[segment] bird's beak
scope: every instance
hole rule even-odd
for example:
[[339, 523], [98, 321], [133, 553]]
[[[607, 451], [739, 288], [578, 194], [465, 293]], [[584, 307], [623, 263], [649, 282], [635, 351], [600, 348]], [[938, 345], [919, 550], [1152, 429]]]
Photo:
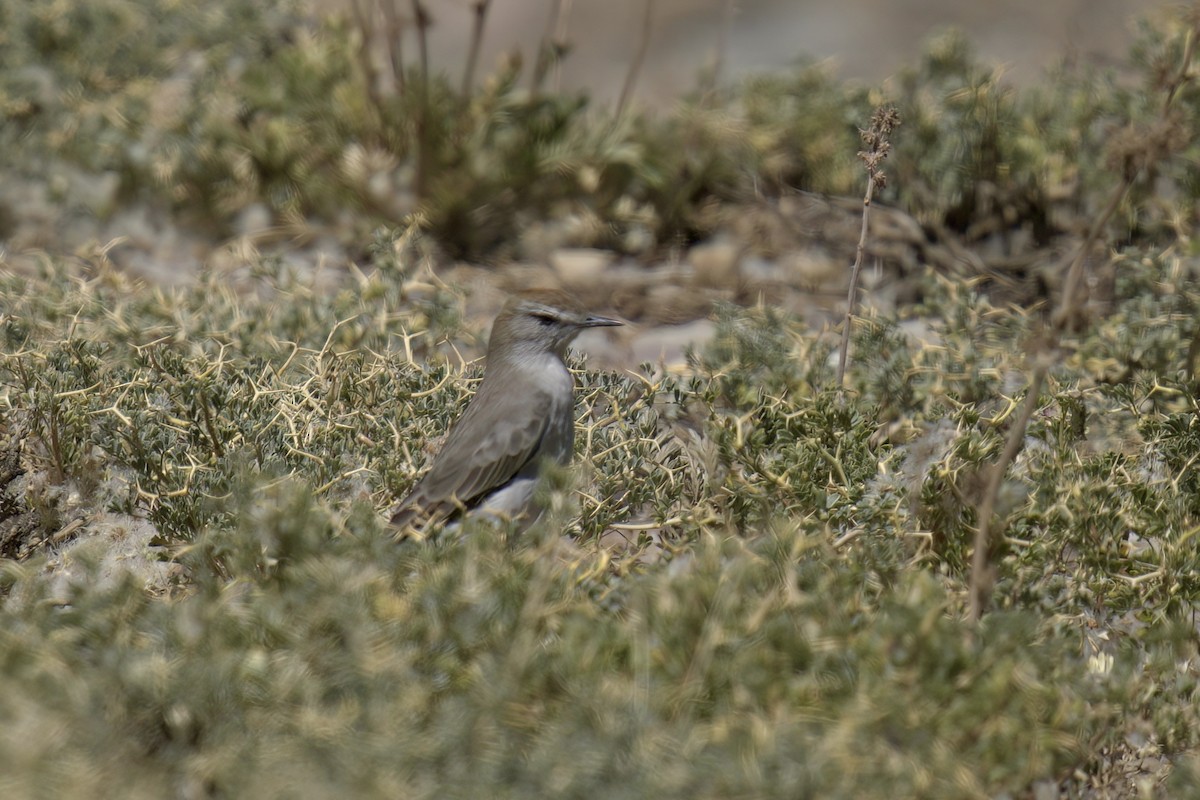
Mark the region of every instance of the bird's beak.
[[620, 326], [625, 323], [616, 319], [595, 315], [588, 315], [581, 324], [582, 328], [615, 326]]

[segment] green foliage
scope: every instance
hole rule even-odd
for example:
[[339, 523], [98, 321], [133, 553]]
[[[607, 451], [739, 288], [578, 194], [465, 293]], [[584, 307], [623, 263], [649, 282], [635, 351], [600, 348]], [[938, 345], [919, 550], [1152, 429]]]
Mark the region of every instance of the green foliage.
[[[996, 305], [969, 283], [921, 275], [924, 303], [909, 320], [876, 316], [856, 322], [846, 397], [831, 393], [833, 341], [779, 310], [718, 308], [716, 336], [679, 374], [610, 375], [579, 370], [578, 469], [548, 475], [542, 493], [552, 511], [519, 539], [469, 522], [459, 538], [395, 543], [379, 512], [412, 484], [436, 440], [465, 405], [480, 370], [449, 355], [472, 345], [455, 293], [413, 280], [433, 250], [501, 256], [529, 221], [576, 219], [583, 243], [622, 246], [636, 229], [665, 242], [706, 233], [718, 202], [792, 188], [856, 192], [855, 130], [877, 98], [808, 67], [683, 104], [671, 114], [607, 119], [576, 97], [528, 95], [508, 68], [464, 98], [439, 77], [407, 71], [406, 89], [385, 93], [365, 75], [355, 30], [291, 17], [288, 3], [0, 2], [0, 160], [12, 171], [62, 162], [119, 175], [123, 192], [158, 194], [218, 225], [255, 203], [289, 221], [354, 212], [371, 270], [316, 279], [268, 258], [173, 289], [142, 286], [107, 267], [45, 258], [40, 274], [0, 277], [0, 684], [0, 792], [5, 796], [919, 797], [1082, 796], [1112, 788], [1151, 797], [1191, 785], [1200, 738], [1194, 618], [1200, 598], [1200, 433], [1196, 425], [1197, 262], [1190, 241], [1154, 245], [1194, 204], [1194, 87], [1183, 87], [1179, 117], [1150, 130], [1155, 91], [1179, 60], [1179, 19], [1146, 34], [1135, 55], [1149, 92], [1124, 91], [1107, 77], [1062, 71], [1037, 90], [1010, 90], [955, 37], [941, 38], [897, 86], [905, 129], [889, 162], [890, 196], [934, 230], [948, 226], [980, 240], [1003, 225], [1070, 229], [1117, 173], [1139, 167], [1178, 190], [1172, 210], [1135, 184], [1126, 218], [1131, 245], [1094, 282], [1085, 333], [1067, 335], [1000, 495], [993, 609], [977, 627], [963, 621], [976, 507], [1019, 404], [1041, 324], [1037, 314]], [[1186, 156], [1161, 165], [1128, 143], [1142, 135]], [[375, 225], [415, 211], [400, 235]], [[1165, 759], [1157, 774], [1139, 766], [1139, 753]]]
[[[1197, 746], [1191, 615], [1198, 601], [1195, 410], [1176, 348], [1191, 320], [1177, 310], [1198, 288], [1178, 259], [1131, 254], [1111, 314], [1148, 345], [1139, 351], [1105, 335], [1080, 339], [1051, 382], [1001, 498], [1007, 534], [996, 550], [996, 608], [976, 630], [961, 621], [980, 474], [995, 459], [1012, 412], [1005, 376], [1020, 369], [1029, 318], [990, 307], [974, 294], [931, 279], [927, 297], [943, 311], [937, 330], [911, 339], [896, 320], [864, 320], [857, 335], [847, 402], [830, 393], [830, 344], [778, 311], [722, 309], [714, 342], [693, 356], [690, 375], [580, 373], [580, 474], [556, 476], [545, 492], [555, 512], [515, 541], [480, 526], [451, 541], [395, 544], [378, 512], [413, 481], [432, 441], [463, 408], [476, 368], [451, 368], [436, 349], [454, 330], [453, 301], [408, 283], [419, 240], [380, 236], [372, 247], [381, 270], [321, 291], [268, 261], [237, 281], [210, 273], [194, 286], [170, 291], [141, 287], [104, 270], [86, 275], [49, 260], [42, 276], [4, 279], [3, 427], [23, 427], [25, 471], [7, 492], [40, 515], [32, 558], [2, 562], [0, 669], [6, 686], [0, 765], [7, 793], [162, 795], [174, 792], [506, 796], [992, 796], [1050, 782], [1072, 792], [1133, 763], [1120, 754], [1136, 739], [1168, 759]], [[131, 565], [114, 569], [98, 532], [105, 513], [150, 520], [158, 538], [132, 563], [173, 563], [170, 581], [146, 583]], [[67, 520], [81, 518], [77, 543], [55, 543]]]
[[[1039, 244], [1064, 231], [1075, 232], [1111, 184], [1112, 170], [1128, 169], [1140, 141], [1171, 142], [1186, 154], [1135, 185], [1125, 222], [1128, 233], [1155, 238], [1173, 229], [1196, 201], [1194, 113], [1200, 94], [1186, 86], [1175, 101], [1180, 113], [1157, 123], [1159, 88], [1180, 59], [1182, 17], [1145, 30], [1133, 57], [1141, 91], [1109, 74], [1062, 67], [1040, 86], [1019, 91], [977, 60], [966, 40], [952, 31], [932, 40], [922, 58], [885, 93], [844, 85], [823, 68], [807, 65], [685, 101], [667, 113], [629, 112], [617, 119], [580, 96], [530, 93], [523, 85], [519, 61], [510, 61], [465, 97], [442, 76], [404, 67], [388, 86], [370, 69], [362, 32], [342, 19], [302, 17], [292, 0], [226, 0], [200, 8], [188, 3], [73, 0], [36, 4], [0, 1], [0, 120], [0, 166], [17, 174], [55, 173], [58, 198], [92, 214], [112, 213], [114, 207], [75, 197], [76, 170], [116, 180], [118, 197], [165, 200], [183, 217], [226, 231], [248, 207], [265, 207], [279, 223], [301, 228], [308, 222], [335, 223], [346, 241], [362, 241], [377, 224], [419, 220], [450, 256], [493, 260], [515, 252], [519, 232], [531, 222], [559, 223], [571, 244], [639, 250], [704, 236], [720, 225], [719, 203], [802, 190], [846, 195], [861, 192], [857, 132], [874, 106], [891, 101], [906, 122], [886, 169], [891, 179], [882, 199], [905, 209], [931, 230], [954, 230], [969, 242], [1020, 229]], [[1176, 188], [1174, 206], [1155, 199], [1154, 179]], [[17, 211], [0, 207], [0, 231]]]
[[[946, 612], [947, 597], [919, 571], [891, 590], [859, 584], [861, 565], [830, 548], [819, 533], [782, 527], [751, 542], [705, 536], [680, 566], [616, 581], [618, 613], [580, 596], [575, 584], [592, 559], [573, 567], [557, 560], [554, 538], [515, 553], [483, 530], [447, 548], [405, 552], [383, 538], [377, 523], [338, 522], [298, 481], [268, 484], [249, 476], [233, 490], [238, 523], [204, 535], [180, 557], [193, 587], [177, 600], [153, 599], [128, 580], [102, 589], [82, 575], [63, 607], [31, 592], [5, 611], [1, 670], [27, 691], [5, 694], [5, 745], [0, 750], [10, 791], [81, 796], [99, 791], [151, 796], [190, 789], [227, 794], [300, 791], [309, 796], [349, 791], [368, 796], [729, 796], [858, 796], [874, 785], [930, 796], [972, 796], [1027, 782], [1072, 762], [1085, 742], [1114, 722], [1123, 684], [1090, 677], [1063, 687], [1048, 680], [1058, 669], [1082, 669], [1070, 637], [1052, 634], [1031, 642], [1029, 617], [998, 614], [974, 647]], [[64, 694], [69, 676], [90, 676]]]
[[1016, 205], [1014, 218], [1027, 219], [1036, 216], [1033, 206], [1037, 204], [1036, 155], [1029, 150], [1030, 139], [1013, 135], [1023, 128], [1016, 90], [1003, 84], [999, 75], [978, 63], [963, 35], [951, 31], [932, 41], [919, 66], [903, 73], [900, 78], [900, 97], [897, 103], [905, 128], [892, 159], [893, 185], [900, 194], [902, 204], [924, 222], [947, 222], [959, 228], [992, 209], [978, 209], [980, 203], [993, 203], [1000, 207]]
[[[411, 406], [432, 434], [448, 421], [444, 395], [422, 393], [424, 377], [392, 345], [407, 323], [421, 328], [404, 339], [408, 354], [426, 354], [446, 331], [430, 325], [446, 316], [439, 297], [411, 304], [406, 315], [387, 318], [384, 303], [395, 302], [404, 288], [381, 274], [348, 285], [317, 303], [312, 285], [299, 285], [290, 277], [275, 278], [263, 294], [248, 300], [234, 293], [222, 276], [209, 274], [202, 282], [170, 294], [142, 289], [113, 274], [70, 286], [56, 273], [43, 278], [52, 291], [33, 291], [30, 283], [8, 278], [6, 316], [41, 321], [40, 329], [8, 329], [10, 354], [0, 366], [7, 387], [21, 401], [19, 409], [54, 480], [75, 482], [87, 493], [105, 483], [113, 509], [146, 513], [165, 535], [187, 539], [228, 510], [222, 504], [238, 463], [307, 475], [323, 492], [355, 477], [363, 465], [351, 459], [351, 442], [370, 441], [376, 455], [389, 451], [384, 470], [389, 477], [399, 453], [390, 447], [397, 434], [383, 408], [397, 398], [417, 394]], [[328, 409], [317, 420], [306, 415], [316, 401]]]
[[156, 183], [165, 143], [179, 119], [180, 109], [198, 98], [186, 96], [190, 74], [198, 68], [227, 69], [232, 63], [255, 59], [282, 36], [295, 3], [291, 0], [234, 0], [206, 6], [164, 0], [100, 0], [96, 2], [25, 3], [18, 0], [0, 2], [4, 32], [0, 55], [0, 132], [0, 160], [8, 170], [43, 169], [57, 157], [96, 172], [113, 172], [120, 176], [125, 194], [144, 191]]
[[[1176, 110], [1164, 122], [1160, 117], [1164, 86], [1180, 69], [1191, 20], [1185, 13], [1164, 18], [1158, 26], [1143, 25], [1141, 38], [1133, 50], [1133, 68], [1126, 73], [1064, 63], [1031, 89], [1019, 90], [1005, 82], [1002, 72], [979, 63], [963, 35], [951, 29], [931, 41], [919, 64], [900, 73], [894, 101], [905, 123], [889, 161], [889, 188], [884, 196], [935, 230], [945, 226], [974, 242], [1017, 226], [1039, 243], [1058, 231], [1084, 229], [1113, 184], [1115, 174], [1146, 163], [1143, 151], [1182, 150], [1184, 157], [1152, 165], [1126, 201], [1123, 234], [1128, 237], [1170, 235], [1183, 208], [1194, 209], [1197, 200], [1195, 112], [1198, 94], [1194, 85], [1186, 85], [1174, 100]], [[1171, 201], [1163, 202], [1163, 187], [1170, 185]]]

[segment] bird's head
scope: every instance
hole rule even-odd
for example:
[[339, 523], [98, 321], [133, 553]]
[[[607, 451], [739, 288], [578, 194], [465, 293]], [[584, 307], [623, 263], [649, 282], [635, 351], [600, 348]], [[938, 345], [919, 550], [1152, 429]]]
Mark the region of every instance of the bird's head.
[[529, 354], [553, 353], [562, 357], [571, 341], [585, 328], [622, 325], [616, 319], [585, 313], [563, 298], [557, 297], [551, 302], [541, 299], [514, 297], [504, 307], [494, 322], [489, 342], [488, 359]]

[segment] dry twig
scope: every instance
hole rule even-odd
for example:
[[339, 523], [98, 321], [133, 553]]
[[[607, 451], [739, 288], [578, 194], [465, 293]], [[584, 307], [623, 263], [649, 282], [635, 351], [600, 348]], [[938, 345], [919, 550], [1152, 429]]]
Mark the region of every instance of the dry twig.
[[421, 0], [411, 0], [415, 24], [417, 32], [421, 79], [424, 84], [428, 83], [429, 60], [427, 35], [427, 31], [432, 23], [432, 19]]
[[1077, 322], [1081, 311], [1083, 270], [1088, 256], [1099, 242], [1108, 224], [1141, 174], [1156, 163], [1178, 150], [1182, 143], [1172, 112], [1172, 102], [1181, 87], [1191, 79], [1190, 66], [1200, 25], [1198, 20], [1197, 28], [1188, 32], [1180, 67], [1163, 85], [1164, 102], [1158, 119], [1145, 130], [1135, 130], [1129, 127], [1113, 135], [1109, 142], [1108, 164], [1121, 176], [1103, 211], [1093, 222], [1067, 269], [1059, 302], [1044, 336], [1034, 344], [1033, 366], [1022, 410], [1010, 428], [1001, 457], [992, 467], [982, 501], [979, 505], [969, 590], [969, 614], [972, 621], [979, 621], [993, 584], [993, 572], [989, 559], [989, 551], [995, 538], [992, 523], [997, 498], [1008, 468], [1019, 453], [1050, 368], [1055, 363], [1064, 333]]
[[472, 4], [472, 10], [474, 15], [471, 38], [461, 91], [461, 95], [465, 98], [469, 96], [474, 82], [474, 75], [477, 65], [487, 13], [490, 5], [490, 0], [476, 0]]
[[396, 91], [401, 96], [405, 93], [406, 87], [402, 48], [403, 26], [402, 19], [396, 7], [397, 0], [378, 0], [384, 18], [386, 43]]
[[559, 63], [570, 47], [567, 38], [567, 28], [571, 7], [571, 0], [555, 0], [539, 48], [538, 57], [532, 74], [531, 85], [531, 93], [536, 96], [540, 91], [546, 76], [553, 70], [555, 79], [552, 84], [552, 90], [558, 91]]
[[640, 39], [638, 49], [628, 71], [616, 108], [615, 118], [621, 118], [632, 96], [633, 90], [640, 72], [652, 38], [654, 0], [646, 0]]
[[864, 256], [869, 226], [869, 217], [874, 190], [886, 186], [886, 176], [880, 167], [891, 149], [890, 134], [901, 122], [898, 111], [893, 107], [875, 109], [869, 128], [860, 132], [865, 148], [857, 154], [865, 165], [868, 175], [868, 180], [863, 202], [861, 229], [851, 276], [838, 363], [837, 382], [839, 389], [843, 389], [852, 321], [857, 309], [858, 281]]
[[360, 34], [360, 42], [357, 54], [363, 73], [367, 97], [382, 122], [384, 102], [379, 90], [379, 75], [371, 54], [373, 39], [372, 32], [373, 24], [371, 7], [364, 8], [359, 4], [367, 0], [351, 0], [351, 7], [355, 22]]

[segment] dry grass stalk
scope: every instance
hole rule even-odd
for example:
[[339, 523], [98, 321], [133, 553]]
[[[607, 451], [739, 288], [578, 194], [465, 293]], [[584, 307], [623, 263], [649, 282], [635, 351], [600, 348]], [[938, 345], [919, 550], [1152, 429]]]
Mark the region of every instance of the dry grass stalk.
[[553, 72], [552, 91], [558, 91], [560, 73], [559, 66], [563, 57], [568, 50], [567, 30], [572, 0], [556, 0], [551, 7], [551, 12], [539, 48], [538, 56], [532, 75], [530, 87], [532, 94], [537, 95], [540, 91], [547, 75]]
[[415, 25], [417, 30], [418, 46], [421, 79], [423, 84], [428, 84], [429, 60], [427, 31], [432, 23], [432, 19], [421, 0], [412, 0], [412, 6]]
[[469, 96], [474, 83], [474, 76], [477, 66], [487, 14], [490, 4], [490, 0], [476, 0], [472, 4], [473, 19], [471, 39], [461, 90], [461, 94], [465, 98]]
[[638, 49], [631, 64], [621, 91], [615, 114], [615, 118], [621, 118], [631, 99], [634, 88], [650, 44], [653, 28], [653, 11], [656, 0], [646, 0], [639, 44]]
[[869, 128], [860, 132], [866, 149], [857, 154], [864, 163], [869, 176], [863, 202], [862, 223], [848, 290], [847, 308], [843, 326], [837, 373], [837, 384], [840, 390], [844, 388], [844, 383], [852, 321], [857, 309], [858, 281], [864, 256], [869, 226], [869, 216], [875, 189], [886, 186], [886, 176], [880, 167], [891, 149], [890, 134], [901, 122], [898, 111], [892, 107], [876, 109], [872, 116]]
[[363, 73], [367, 96], [372, 106], [382, 120], [383, 102], [379, 87], [379, 74], [372, 56], [373, 34], [373, 10], [369, 5], [366, 9], [362, 6], [368, 0], [351, 0], [350, 4], [355, 24], [359, 30], [360, 40], [358, 51], [359, 62]]
[[1158, 120], [1146, 130], [1134, 130], [1128, 127], [1115, 133], [1109, 141], [1108, 165], [1121, 176], [1101, 214], [1095, 219], [1068, 266], [1059, 303], [1043, 336], [1033, 344], [1032, 369], [1022, 409], [1009, 431], [1000, 459], [993, 465], [978, 512], [969, 589], [969, 618], [974, 622], [980, 619], [995, 580], [988, 553], [995, 537], [992, 518], [1007, 469], [1020, 451], [1050, 368], [1055, 363], [1064, 333], [1079, 321], [1083, 297], [1081, 290], [1084, 265], [1131, 188], [1145, 171], [1183, 146], [1180, 130], [1172, 112], [1172, 102], [1181, 87], [1191, 80], [1190, 68], [1200, 24], [1199, 18], [1187, 35], [1179, 69], [1163, 81], [1164, 102]]
[[379, 5], [384, 18], [385, 28], [385, 36], [390, 64], [397, 93], [403, 95], [406, 90], [406, 81], [404, 68], [402, 42], [403, 32], [403, 21], [396, 7], [396, 0], [379, 0]]

